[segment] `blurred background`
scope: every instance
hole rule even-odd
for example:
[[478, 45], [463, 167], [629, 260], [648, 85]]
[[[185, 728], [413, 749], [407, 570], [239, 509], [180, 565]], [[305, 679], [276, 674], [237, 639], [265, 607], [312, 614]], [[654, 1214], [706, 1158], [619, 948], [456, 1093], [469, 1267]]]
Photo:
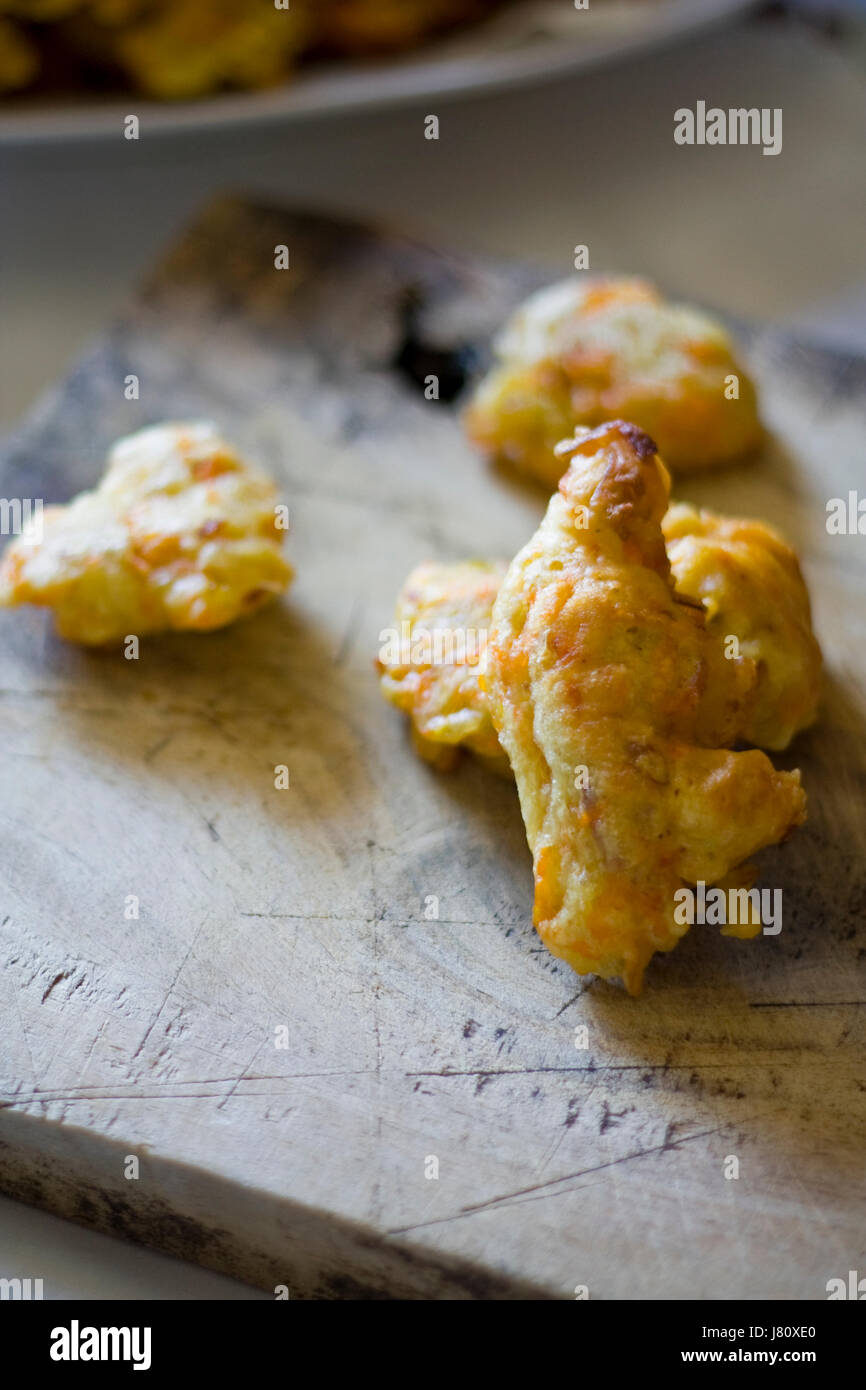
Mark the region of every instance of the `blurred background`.
[[[227, 190], [385, 222], [454, 248], [528, 259], [567, 275], [577, 243], [588, 245], [591, 269], [645, 274], [671, 294], [747, 318], [777, 322], [830, 346], [866, 353], [866, 178], [866, 9], [862, 0], [800, 0], [770, 4], [726, 0], [590, 0], [587, 14], [568, 0], [498, 7], [473, 30], [452, 29], [432, 39], [405, 23], [408, 11], [456, 14], [455, 0], [395, 5], [394, 0], [320, 0], [319, 9], [343, 9], [344, 28], [310, 40], [313, 61], [281, 83], [279, 65], [299, 62], [253, 34], [248, 49], [230, 35], [218, 64], [207, 33], [181, 27], [122, 50], [77, 15], [88, 0], [0, 0], [0, 162], [2, 301], [0, 340], [0, 431], [11, 429], [121, 307], [137, 280], [205, 200]], [[40, 1271], [53, 1297], [264, 1297], [221, 1278], [82, 1230], [0, 1198], [0, 1277], [21, 1266]], [[709, 106], [782, 108], [784, 148], [773, 158], [754, 146], [684, 147], [673, 141], [673, 112], [702, 100]], [[147, 0], [101, 0], [102, 11], [116, 25]], [[60, 38], [38, 26], [55, 13], [69, 26], [74, 63]], [[228, 74], [235, 85], [266, 80], [260, 91], [223, 94]], [[140, 115], [139, 139], [124, 139], [124, 114]], [[424, 139], [425, 116], [439, 117], [439, 140]], [[197, 98], [178, 108], [167, 97]]]

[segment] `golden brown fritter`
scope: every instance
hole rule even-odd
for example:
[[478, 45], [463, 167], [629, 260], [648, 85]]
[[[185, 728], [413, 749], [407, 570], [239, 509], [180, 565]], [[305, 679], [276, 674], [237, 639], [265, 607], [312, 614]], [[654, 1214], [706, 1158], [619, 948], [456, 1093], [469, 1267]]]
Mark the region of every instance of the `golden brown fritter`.
[[784, 750], [798, 732], [815, 721], [821, 688], [821, 651], [812, 631], [809, 595], [794, 552], [775, 529], [761, 522], [728, 518], [684, 504], [672, 504], [661, 524], [677, 591], [703, 603], [708, 631], [724, 643], [734, 635], [741, 654], [755, 662], [758, 677], [753, 706], [738, 735], [744, 741], [769, 750]]
[[250, 613], [287, 587], [293, 573], [282, 554], [272, 481], [243, 462], [209, 422], [156, 425], [119, 441], [109, 455], [107, 472], [96, 490], [82, 493], [66, 506], [45, 508], [42, 539], [23, 536], [9, 545], [0, 563], [0, 603], [7, 606], [29, 603], [52, 607], [59, 636], [91, 646], [166, 629], [214, 630]]
[[616, 417], [634, 422], [656, 439], [661, 455], [674, 471], [691, 471], [726, 462], [751, 452], [762, 439], [754, 386], [735, 356], [729, 337], [717, 322], [694, 309], [669, 303], [645, 280], [574, 277], [533, 294], [508, 322], [495, 345], [496, 362], [478, 388], [464, 415], [468, 436], [488, 455], [509, 462], [554, 489], [563, 471], [563, 460], [554, 453], [555, 445], [580, 425], [592, 427]]
[[[809, 597], [794, 553], [775, 530], [760, 523], [733, 519], [673, 502], [661, 522], [676, 592], [703, 604], [708, 631], [725, 647], [736, 636], [740, 654], [753, 661], [757, 676], [752, 694], [740, 702], [741, 719], [735, 739], [774, 751], [786, 748], [796, 733], [814, 721], [821, 685], [821, 654], [811, 628]], [[411, 717], [413, 741], [421, 756], [443, 770], [453, 768], [460, 745], [491, 759], [495, 736], [480, 682], [482, 663], [462, 663], [456, 671], [448, 659], [433, 663], [419, 642], [420, 668], [410, 660], [415, 634], [443, 625], [457, 632], [467, 623], [478, 633], [489, 634], [493, 606], [506, 566], [502, 564], [422, 564], [410, 574], [398, 600], [395, 622], [405, 627], [403, 650], [380, 662], [382, 694]], [[511, 773], [504, 756], [496, 770]]]
[[761, 751], [730, 752], [756, 681], [755, 666], [747, 657], [726, 659], [718, 640], [708, 633], [702, 609], [674, 591], [661, 526], [668, 499], [669, 478], [648, 437], [633, 426], [614, 421], [576, 440], [568, 469], [537, 533], [511, 564], [495, 602], [485, 681], [493, 721], [515, 774], [535, 872], [535, 925], [549, 949], [579, 972], [622, 977], [630, 993], [637, 993], [652, 953], [671, 949], [688, 928], [675, 919], [675, 892], [687, 885], [743, 882], [751, 870], [742, 862], [804, 820], [805, 800], [798, 773], [778, 773]]
[[379, 662], [382, 694], [411, 717], [412, 740], [421, 757], [443, 770], [452, 766], [462, 745], [507, 776], [510, 770], [491, 721], [478, 679], [486, 659], [486, 643], [494, 600], [505, 571], [505, 564], [464, 563], [447, 565], [425, 564], [412, 571], [398, 598], [394, 628], [382, 632]]

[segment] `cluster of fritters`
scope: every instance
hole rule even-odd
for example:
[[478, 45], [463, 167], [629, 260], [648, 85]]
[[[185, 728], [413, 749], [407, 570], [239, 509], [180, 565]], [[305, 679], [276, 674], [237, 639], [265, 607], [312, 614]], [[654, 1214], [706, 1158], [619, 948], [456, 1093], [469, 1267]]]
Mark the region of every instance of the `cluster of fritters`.
[[[408, 715], [415, 749], [438, 769], [450, 768], [463, 749], [516, 782], [535, 869], [535, 925], [550, 950], [580, 972], [620, 978], [635, 995], [652, 954], [671, 949], [688, 928], [675, 918], [676, 892], [684, 886], [746, 887], [755, 879], [751, 857], [804, 821], [806, 804], [798, 772], [777, 772], [764, 750], [783, 750], [817, 715], [822, 657], [812, 632], [809, 599], [796, 556], [774, 528], [670, 502], [670, 477], [661, 454], [680, 472], [745, 458], [761, 439], [755, 390], [723, 330], [703, 315], [667, 304], [644, 282], [580, 278], [536, 294], [516, 313], [496, 345], [496, 361], [463, 416], [470, 436], [488, 456], [522, 468], [554, 491], [541, 526], [510, 564], [496, 560], [422, 564], [409, 576], [397, 601], [396, 622], [408, 641], [378, 660], [382, 694]], [[252, 612], [291, 582], [272, 482], [242, 461], [208, 423], [152, 427], [115, 445], [100, 487], [42, 515], [42, 535], [24, 535], [9, 546], [0, 565], [0, 604], [34, 603], [52, 607], [62, 637], [94, 646], [166, 629], [212, 630]], [[725, 926], [730, 935], [756, 936], [759, 922]], [[453, 639], [483, 633], [483, 643]]]
[[[468, 435], [487, 456], [529, 473], [554, 493], [540, 528], [510, 564], [494, 560], [422, 565], [409, 576], [398, 599], [396, 621], [408, 637], [395, 659], [380, 659], [382, 693], [409, 716], [416, 751], [439, 768], [450, 768], [463, 748], [516, 781], [535, 872], [534, 924], [550, 950], [579, 972], [619, 978], [636, 995], [653, 953], [672, 949], [688, 928], [675, 917], [676, 892], [684, 886], [748, 887], [755, 879], [751, 855], [783, 838], [806, 817], [799, 772], [777, 772], [763, 750], [782, 750], [817, 716], [822, 658], [812, 631], [809, 598], [795, 554], [776, 530], [758, 521], [738, 520], [670, 501], [667, 461], [678, 474], [748, 458], [762, 440], [755, 389], [723, 329], [700, 312], [666, 303], [645, 281], [575, 278], [534, 295], [507, 324], [496, 346], [496, 361], [464, 414]], [[429, 633], [484, 632], [486, 642], [438, 644], [450, 659], [437, 662]], [[754, 937], [762, 930], [759, 922], [726, 925], [725, 934]]]
[[0, 0], [0, 92], [19, 91], [37, 85], [52, 87], [122, 85], [160, 100], [192, 99], [224, 88], [262, 88], [284, 81], [298, 64], [310, 57], [398, 52], [413, 47], [434, 33], [481, 18], [498, 0]]

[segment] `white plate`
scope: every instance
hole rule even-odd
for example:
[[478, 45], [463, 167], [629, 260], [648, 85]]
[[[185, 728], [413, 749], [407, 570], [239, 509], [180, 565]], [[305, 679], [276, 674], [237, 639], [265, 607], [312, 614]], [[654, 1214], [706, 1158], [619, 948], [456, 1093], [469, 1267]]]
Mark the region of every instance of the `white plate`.
[[8, 100], [0, 106], [0, 144], [15, 144], [118, 137], [126, 114], [138, 114], [143, 134], [176, 133], [373, 109], [418, 99], [445, 98], [544, 80], [650, 49], [731, 19], [754, 7], [756, 0], [589, 0], [589, 9], [577, 11], [568, 0], [526, 0], [485, 22], [408, 56], [386, 62], [349, 62], [303, 69], [283, 86], [262, 91], [227, 94], [184, 103], [155, 103], [130, 96], [97, 100]]

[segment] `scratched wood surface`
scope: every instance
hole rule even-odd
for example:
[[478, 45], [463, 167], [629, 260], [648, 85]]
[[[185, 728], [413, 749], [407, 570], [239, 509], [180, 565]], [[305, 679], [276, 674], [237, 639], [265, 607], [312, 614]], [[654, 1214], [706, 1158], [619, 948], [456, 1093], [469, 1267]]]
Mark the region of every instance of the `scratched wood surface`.
[[[536, 525], [545, 499], [472, 457], [449, 403], [425, 401], [417, 379], [435, 369], [456, 389], [464, 355], [540, 277], [526, 270], [462, 260], [352, 227], [230, 201], [211, 208], [161, 266], [132, 308], [4, 449], [0, 493], [62, 501], [99, 477], [105, 448], [115, 437], [156, 419], [210, 416], [276, 476], [291, 511], [296, 582], [282, 604], [218, 635], [145, 639], [138, 663], [62, 645], [38, 610], [0, 614], [2, 791], [0, 1188], [27, 1201], [299, 1297], [570, 1297], [584, 1284], [591, 1298], [824, 1298], [827, 1279], [864, 1269], [864, 851], [866, 539], [826, 534], [825, 501], [863, 485], [866, 365], [760, 332], [748, 336], [773, 440], [757, 464], [682, 484], [682, 496], [777, 522], [804, 557], [829, 672], [823, 721], [778, 762], [803, 768], [811, 819], [794, 840], [762, 857], [763, 883], [784, 889], [782, 935], [741, 944], [701, 927], [651, 969], [640, 1001], [605, 982], [583, 982], [545, 952], [531, 929], [531, 868], [513, 788], [471, 763], [441, 778], [411, 756], [400, 716], [380, 701], [371, 662], [403, 576], [419, 559], [513, 554]], [[290, 790], [274, 789], [274, 765], [290, 767]], [[278, 243], [290, 247], [291, 270], [273, 269]], [[123, 399], [127, 374], [140, 377], [140, 400]], [[126, 1155], [140, 1157], [139, 1179], [124, 1177]], [[139, 920], [124, 920], [129, 894], [140, 899]], [[739, 1179], [725, 1179], [727, 1156], [739, 1158]]]

